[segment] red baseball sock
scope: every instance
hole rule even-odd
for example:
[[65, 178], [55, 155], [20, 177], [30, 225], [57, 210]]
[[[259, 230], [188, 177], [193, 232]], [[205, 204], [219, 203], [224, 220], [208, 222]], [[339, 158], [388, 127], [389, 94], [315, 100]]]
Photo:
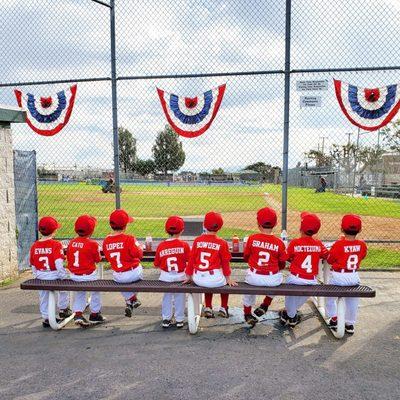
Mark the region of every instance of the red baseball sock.
[[221, 306], [224, 308], [228, 309], [228, 304], [229, 294], [221, 294]]
[[75, 314], [76, 317], [81, 317], [82, 316], [82, 312], [80, 311], [76, 311]]
[[213, 294], [211, 293], [205, 293], [205, 306], [209, 308], [212, 308], [212, 302]]
[[273, 299], [271, 297], [267, 296], [266, 295], [262, 303], [262, 304], [268, 307], [271, 303]]
[[137, 301], [137, 297], [136, 294], [133, 294], [129, 299], [130, 303], [131, 302]]
[[333, 322], [334, 321], [337, 321], [337, 316], [335, 316], [331, 318]]
[[244, 314], [246, 315], [251, 314], [251, 311], [252, 307], [250, 306], [244, 306]]

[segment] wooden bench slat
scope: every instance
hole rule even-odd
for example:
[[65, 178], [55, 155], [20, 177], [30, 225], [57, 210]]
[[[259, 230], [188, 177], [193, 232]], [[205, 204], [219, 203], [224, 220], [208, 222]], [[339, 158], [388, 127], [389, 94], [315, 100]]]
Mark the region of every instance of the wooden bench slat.
[[22, 290], [86, 291], [117, 292], [128, 292], [132, 291], [136, 292], [177, 293], [221, 293], [242, 295], [242, 294], [265, 295], [319, 296], [324, 297], [375, 297], [375, 291], [367, 286], [358, 286], [344, 287], [332, 285], [315, 285], [317, 286], [305, 285], [306, 286], [285, 284], [275, 287], [263, 287], [251, 286], [241, 281], [237, 287], [231, 287], [227, 286], [216, 288], [206, 288], [197, 286], [193, 284], [185, 285], [181, 283], [169, 283], [156, 280], [144, 280], [127, 284], [123, 284], [117, 283], [112, 280], [100, 280], [88, 282], [76, 282], [69, 279], [63, 280], [50, 281], [31, 279], [20, 284]]

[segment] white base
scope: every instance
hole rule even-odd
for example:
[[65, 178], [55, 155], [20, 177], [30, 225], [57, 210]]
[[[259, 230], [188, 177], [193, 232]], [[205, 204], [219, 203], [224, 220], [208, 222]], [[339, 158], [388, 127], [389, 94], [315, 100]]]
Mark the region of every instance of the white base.
[[[345, 303], [344, 298], [339, 297], [337, 301], [337, 331], [330, 330], [335, 337], [339, 339], [343, 339], [345, 332]], [[325, 309], [325, 299], [317, 297], [312, 297], [312, 300], [316, 308], [322, 317], [327, 325], [330, 319], [326, 316]]]
[[59, 330], [63, 328], [66, 325], [73, 319], [75, 315], [74, 313], [69, 317], [63, 320], [62, 322], [58, 323], [56, 319], [56, 309], [57, 311], [56, 302], [56, 292], [52, 291], [49, 291], [48, 311], [49, 321], [51, 328], [55, 330]]

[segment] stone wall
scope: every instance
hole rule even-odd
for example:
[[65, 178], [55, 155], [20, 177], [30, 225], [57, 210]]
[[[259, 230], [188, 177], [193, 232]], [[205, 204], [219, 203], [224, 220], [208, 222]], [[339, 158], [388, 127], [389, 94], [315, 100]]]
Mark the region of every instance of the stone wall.
[[15, 277], [18, 273], [17, 256], [16, 233], [15, 213], [14, 192], [13, 154], [11, 129], [0, 126], [0, 282], [8, 278]]

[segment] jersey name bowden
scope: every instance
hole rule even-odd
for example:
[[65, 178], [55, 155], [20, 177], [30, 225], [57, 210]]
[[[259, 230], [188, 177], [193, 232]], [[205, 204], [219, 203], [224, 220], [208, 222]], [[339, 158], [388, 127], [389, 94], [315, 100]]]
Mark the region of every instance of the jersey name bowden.
[[220, 244], [207, 242], [197, 242], [197, 248], [199, 248], [210, 249], [219, 251], [221, 246]]

